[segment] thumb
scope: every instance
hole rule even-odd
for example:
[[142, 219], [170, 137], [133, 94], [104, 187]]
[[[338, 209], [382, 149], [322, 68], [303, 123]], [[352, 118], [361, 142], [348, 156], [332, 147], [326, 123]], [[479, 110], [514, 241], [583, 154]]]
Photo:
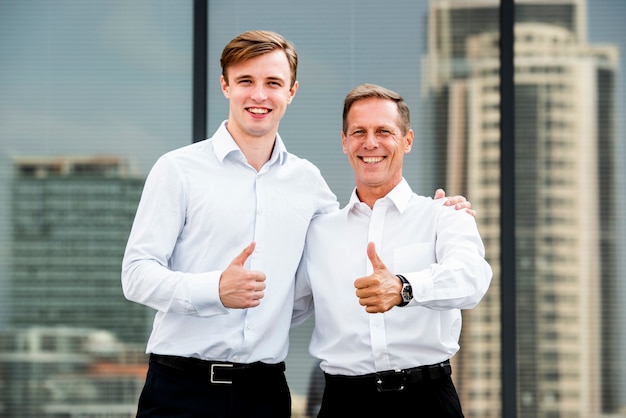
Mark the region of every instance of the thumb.
[[232, 260], [231, 264], [234, 265], [243, 266], [248, 258], [254, 251], [256, 244], [253, 240], [239, 255], [238, 255]]
[[369, 242], [368, 245], [367, 250], [367, 254], [372, 266], [374, 271], [381, 269], [386, 269], [386, 267], [383, 262], [379, 257], [377, 253], [375, 248], [375, 244], [373, 242]]
[[435, 198], [435, 200], [443, 198], [445, 198], [445, 191], [442, 189], [440, 188], [435, 191], [434, 200]]

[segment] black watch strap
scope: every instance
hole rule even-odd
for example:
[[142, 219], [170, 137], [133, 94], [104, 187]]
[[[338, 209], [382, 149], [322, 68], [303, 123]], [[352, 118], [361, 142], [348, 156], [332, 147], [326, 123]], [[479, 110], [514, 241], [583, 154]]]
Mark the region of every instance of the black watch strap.
[[402, 301], [401, 303], [396, 306], [402, 307], [405, 306], [412, 300], [413, 296], [412, 292], [412, 288], [409, 282], [403, 275], [397, 274], [396, 276], [399, 278], [402, 283], [402, 287], [400, 295], [401, 295]]

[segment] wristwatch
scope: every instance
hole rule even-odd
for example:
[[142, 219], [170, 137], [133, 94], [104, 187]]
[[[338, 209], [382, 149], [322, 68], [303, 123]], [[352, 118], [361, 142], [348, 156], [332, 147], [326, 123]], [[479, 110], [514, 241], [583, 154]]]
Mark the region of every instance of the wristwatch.
[[407, 279], [403, 276], [399, 274], [395, 275], [401, 280], [402, 284], [402, 288], [400, 293], [402, 300], [402, 302], [396, 306], [402, 307], [407, 305], [413, 298], [412, 286], [411, 285]]

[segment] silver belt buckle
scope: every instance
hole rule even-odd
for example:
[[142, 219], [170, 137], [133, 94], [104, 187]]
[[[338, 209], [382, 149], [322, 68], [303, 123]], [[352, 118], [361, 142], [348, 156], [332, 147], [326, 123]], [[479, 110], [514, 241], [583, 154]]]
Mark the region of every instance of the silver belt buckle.
[[215, 373], [215, 368], [228, 368], [233, 367], [233, 364], [229, 364], [225, 363], [224, 364], [216, 363], [215, 364], [211, 364], [210, 373], [210, 383], [215, 384], [230, 384], [234, 383], [230, 380], [216, 380], [214, 375]]
[[404, 391], [406, 381], [406, 377], [402, 370], [395, 370], [393, 371], [376, 373], [376, 385], [378, 392]]

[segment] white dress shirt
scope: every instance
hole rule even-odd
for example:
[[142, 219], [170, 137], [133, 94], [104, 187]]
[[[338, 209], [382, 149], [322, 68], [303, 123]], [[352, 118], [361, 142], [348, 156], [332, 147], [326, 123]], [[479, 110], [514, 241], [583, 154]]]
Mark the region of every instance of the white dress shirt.
[[[320, 359], [322, 369], [330, 374], [361, 375], [385, 370], [409, 368], [437, 363], [452, 357], [459, 349], [458, 340], [461, 329], [461, 309], [472, 308], [479, 302], [489, 287], [492, 275], [491, 268], [484, 258], [484, 247], [473, 216], [443, 205], [444, 200], [435, 200], [414, 194], [404, 179], [386, 197], [378, 200], [372, 209], [360, 202], [354, 191], [348, 205], [340, 211], [316, 218], [310, 226], [303, 256], [297, 277], [294, 325], [301, 323], [310, 313], [313, 303], [315, 307], [315, 327], [310, 346], [311, 354]], [[374, 241], [378, 255], [391, 273], [404, 275], [412, 285], [414, 299], [406, 307], [395, 307], [385, 313], [369, 314], [359, 303], [354, 285], [355, 279], [372, 274], [372, 267], [366, 251], [369, 241]]]
[[[293, 305], [295, 274], [301, 256], [307, 229], [312, 218], [319, 214], [339, 209], [336, 198], [314, 165], [287, 152], [281, 138], [277, 135], [271, 158], [258, 172], [250, 166], [227, 130], [225, 121], [211, 138], [167, 153], [156, 162], [147, 178], [123, 259], [122, 282], [124, 294], [129, 300], [146, 305], [157, 310], [146, 352], [243, 363], [259, 361], [275, 363], [285, 360], [288, 348], [288, 335]], [[266, 288], [259, 307], [245, 309], [226, 309], [220, 301], [218, 286], [221, 273], [238, 254], [252, 241], [256, 241], [256, 248], [245, 264], [246, 268], [266, 273]]]

